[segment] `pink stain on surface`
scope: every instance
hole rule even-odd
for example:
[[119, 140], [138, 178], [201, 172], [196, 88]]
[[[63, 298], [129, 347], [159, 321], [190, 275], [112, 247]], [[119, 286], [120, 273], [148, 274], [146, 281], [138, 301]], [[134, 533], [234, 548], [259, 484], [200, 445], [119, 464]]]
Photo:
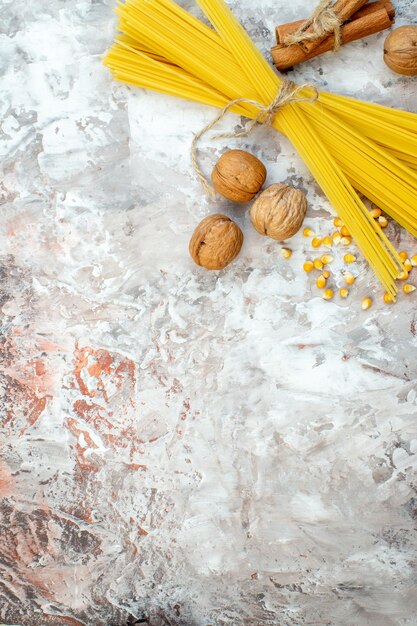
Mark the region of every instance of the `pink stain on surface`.
[[107, 449], [116, 454], [117, 461], [124, 462], [128, 468], [134, 469], [142, 467], [137, 458], [139, 445], [143, 443], [137, 431], [136, 417], [134, 409], [136, 405], [135, 399], [136, 367], [133, 361], [119, 354], [86, 346], [81, 349], [77, 344], [74, 353], [74, 367], [69, 386], [75, 391], [75, 398], [72, 403], [73, 415], [64, 423], [77, 441], [73, 447], [79, 468], [89, 471], [98, 471], [104, 461]]
[[65, 425], [75, 438], [77, 442], [71, 446], [74, 450], [75, 448], [77, 463], [80, 469], [84, 471], [98, 471], [99, 467], [98, 465], [88, 461], [86, 457], [87, 452], [97, 449], [98, 445], [94, 441], [88, 431], [82, 428], [80, 423], [75, 418], [68, 418], [65, 423]]
[[33, 506], [26, 510], [5, 499], [0, 509], [0, 552], [2, 556], [2, 565], [9, 571], [14, 570], [13, 583], [6, 587], [9, 599], [12, 604], [29, 602], [29, 593], [36, 597], [38, 610], [37, 620], [23, 619], [12, 623], [49, 625], [86, 623], [60, 611], [59, 607], [61, 603], [67, 604], [73, 602], [76, 609], [82, 609], [83, 602], [76, 599], [69, 583], [73, 579], [75, 568], [80, 579], [91, 577], [91, 569], [86, 562], [85, 553], [92, 559], [96, 559], [102, 552], [100, 540], [91, 532], [64, 513], [53, 511], [47, 507]]
[[0, 461], [0, 498], [5, 498], [11, 495], [15, 492], [15, 480], [8, 466], [4, 461]]
[[4, 379], [4, 414], [3, 425], [9, 423], [13, 427], [18, 425], [20, 434], [24, 434], [28, 428], [33, 427], [46, 409], [48, 401], [53, 395], [55, 383], [55, 377], [48, 363], [47, 357], [39, 356], [28, 358], [28, 354], [40, 352], [36, 344], [31, 344], [26, 335], [19, 332], [19, 328], [15, 328], [16, 332], [10, 335], [2, 347], [0, 367], [0, 371]]
[[36, 397], [29, 404], [28, 422], [30, 426], [33, 426], [39, 418], [45, 409], [47, 402], [47, 397], [45, 396], [40, 398]]

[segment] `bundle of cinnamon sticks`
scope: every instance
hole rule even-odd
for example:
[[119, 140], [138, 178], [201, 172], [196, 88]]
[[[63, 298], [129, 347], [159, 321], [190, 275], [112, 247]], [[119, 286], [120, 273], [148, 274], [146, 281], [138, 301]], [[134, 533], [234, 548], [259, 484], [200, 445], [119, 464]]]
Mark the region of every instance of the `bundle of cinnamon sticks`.
[[[391, 0], [383, 0], [367, 3], [367, 0], [337, 0], [332, 8], [340, 20], [341, 28], [340, 33], [343, 44], [357, 40], [382, 31], [390, 27], [395, 22], [395, 10]], [[279, 71], [284, 71], [302, 62], [313, 58], [326, 52], [333, 50], [335, 45], [335, 34], [330, 34], [290, 45], [284, 43], [289, 35], [302, 32], [305, 19], [282, 25], [276, 28], [277, 45], [271, 48], [271, 52], [275, 65]], [[306, 33], [311, 32], [312, 27], [305, 28]]]

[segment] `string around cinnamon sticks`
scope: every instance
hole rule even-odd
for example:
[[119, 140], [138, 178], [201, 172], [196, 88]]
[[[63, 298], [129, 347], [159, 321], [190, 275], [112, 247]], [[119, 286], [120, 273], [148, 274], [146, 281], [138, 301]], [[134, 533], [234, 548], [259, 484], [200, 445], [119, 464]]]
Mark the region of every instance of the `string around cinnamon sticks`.
[[[379, 0], [374, 2], [369, 2], [356, 12], [352, 16], [347, 22], [355, 21], [359, 19], [375, 13], [379, 10], [385, 8], [391, 20], [394, 20], [395, 16], [395, 10], [391, 0]], [[276, 39], [277, 45], [283, 44], [288, 35], [297, 31], [305, 24], [305, 20], [299, 20], [285, 24], [276, 27]]]
[[321, 0], [319, 4], [308, 20], [307, 19], [296, 32], [288, 34], [283, 42], [286, 47], [295, 44], [300, 44], [306, 47], [308, 43], [315, 47], [332, 32], [334, 33], [334, 47], [335, 51], [339, 49], [342, 43], [341, 36], [341, 29], [342, 23], [333, 5], [333, 0]]
[[[351, 16], [349, 21], [341, 26], [341, 39], [343, 44], [357, 40], [382, 31], [392, 26], [395, 20], [395, 10], [391, 0], [379, 0], [363, 6]], [[277, 45], [270, 50], [277, 69], [282, 72], [302, 62], [334, 49], [335, 43], [335, 38], [332, 34], [323, 40], [312, 50], [306, 51], [302, 44], [294, 44], [287, 46], [282, 44], [290, 34], [298, 31], [306, 21], [301, 20], [287, 24], [277, 26], [276, 31]]]
[[333, 5], [333, 0], [321, 0], [318, 6], [306, 23], [297, 33], [289, 35], [284, 45], [288, 45], [298, 44], [304, 49], [306, 53], [310, 53], [333, 32], [335, 37], [335, 51], [341, 46], [341, 34], [340, 30], [343, 23], [350, 19], [353, 14], [366, 4], [368, 0], [337, 0]]

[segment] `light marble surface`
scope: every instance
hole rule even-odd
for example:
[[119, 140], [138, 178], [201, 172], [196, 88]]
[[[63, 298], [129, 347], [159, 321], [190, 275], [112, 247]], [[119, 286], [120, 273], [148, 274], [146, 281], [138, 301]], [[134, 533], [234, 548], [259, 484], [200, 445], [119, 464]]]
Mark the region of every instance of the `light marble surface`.
[[[192, 134], [214, 115], [210, 109], [114, 83], [99, 60], [114, 34], [113, 0], [3, 1], [0, 6], [1, 126], [0, 232], [1, 252], [1, 430], [4, 447], [0, 464], [0, 619], [6, 624], [120, 626], [145, 616], [153, 626], [258, 626], [380, 626], [417, 625], [416, 296], [403, 297], [395, 307], [383, 306], [371, 271], [360, 261], [360, 277], [349, 301], [325, 303], [301, 268], [309, 243], [299, 235], [290, 242], [295, 254], [288, 263], [280, 258], [278, 246], [253, 232], [245, 209], [206, 200], [191, 170], [189, 152]], [[394, 75], [382, 64], [383, 33], [298, 67], [289, 77], [342, 93], [416, 111], [417, 80]], [[287, 140], [261, 127], [248, 140], [204, 145], [206, 170], [226, 147], [248, 147], [267, 164], [270, 182], [287, 180], [306, 190], [310, 204], [306, 223], [324, 235], [331, 230], [331, 208]], [[189, 236], [203, 216], [218, 209], [235, 218], [245, 231], [245, 243], [240, 258], [222, 273], [208, 273], [192, 264], [187, 251]], [[273, 40], [273, 25], [307, 15], [313, 4], [304, 0], [242, 0], [231, 4], [266, 55]], [[416, 20], [417, 0], [396, 1], [399, 24]], [[392, 224], [388, 233], [399, 247], [417, 253], [416, 242]], [[368, 294], [376, 296], [375, 307], [362, 313], [359, 299]], [[228, 130], [241, 120], [225, 121]]]

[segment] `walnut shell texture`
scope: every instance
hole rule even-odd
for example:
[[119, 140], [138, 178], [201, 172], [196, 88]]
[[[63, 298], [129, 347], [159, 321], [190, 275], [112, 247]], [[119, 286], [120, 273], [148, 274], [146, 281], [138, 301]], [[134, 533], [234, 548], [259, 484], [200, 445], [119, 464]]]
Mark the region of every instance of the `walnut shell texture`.
[[223, 196], [232, 201], [243, 203], [252, 200], [260, 190], [265, 182], [267, 173], [265, 167], [262, 162], [253, 155], [245, 151], [239, 150], [231, 150], [222, 155], [214, 167], [212, 174], [212, 182], [216, 190]]
[[265, 235], [276, 240], [284, 240], [293, 236], [300, 228], [303, 222], [307, 209], [307, 200], [305, 194], [301, 191], [289, 185], [278, 183], [270, 186], [262, 192], [253, 204], [251, 208], [250, 215], [253, 226], [260, 234]]
[[239, 226], [228, 217], [221, 214], [213, 214], [206, 217], [197, 227], [194, 232], [190, 241], [189, 248], [190, 253], [195, 263], [209, 270], [220, 270], [224, 268], [234, 260], [239, 253], [241, 249], [243, 241], [243, 234]]
[[384, 45], [384, 62], [394, 71], [403, 75], [417, 75], [417, 25], [409, 25], [397, 28], [390, 33], [386, 39]]

